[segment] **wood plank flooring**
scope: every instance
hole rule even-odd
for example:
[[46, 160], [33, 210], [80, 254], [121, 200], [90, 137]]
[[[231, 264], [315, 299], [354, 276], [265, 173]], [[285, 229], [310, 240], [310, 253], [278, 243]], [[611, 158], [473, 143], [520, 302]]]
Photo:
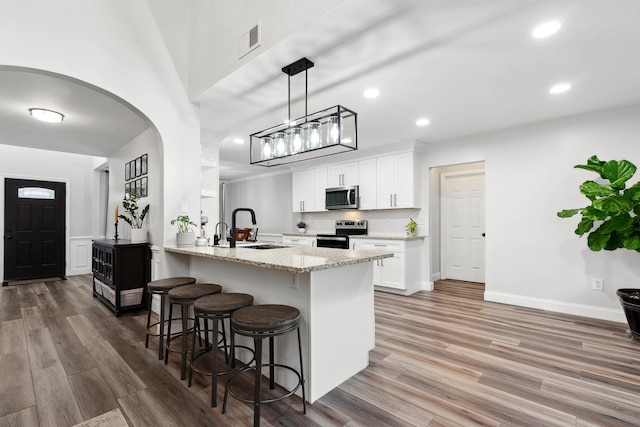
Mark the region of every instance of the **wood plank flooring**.
[[[307, 416], [301, 413], [301, 400], [295, 397], [263, 407], [262, 426], [522, 426], [640, 426], [640, 343], [630, 340], [625, 333], [626, 325], [482, 301], [483, 285], [454, 281], [438, 281], [434, 292], [422, 292], [406, 297], [376, 292], [376, 348], [370, 353], [370, 366], [307, 408]], [[157, 340], [151, 340], [149, 349], [144, 348], [145, 311], [117, 317], [91, 296], [91, 276], [74, 276], [67, 280], [24, 284], [0, 288], [0, 427], [73, 426], [98, 416], [115, 421], [100, 426], [122, 426], [123, 418], [131, 426], [246, 426], [252, 424], [252, 406], [230, 399], [227, 415], [209, 407], [210, 380], [196, 375], [191, 389], [181, 380], [177, 354], [171, 356], [169, 366], [157, 360]], [[222, 403], [223, 388], [219, 386], [218, 397]]]

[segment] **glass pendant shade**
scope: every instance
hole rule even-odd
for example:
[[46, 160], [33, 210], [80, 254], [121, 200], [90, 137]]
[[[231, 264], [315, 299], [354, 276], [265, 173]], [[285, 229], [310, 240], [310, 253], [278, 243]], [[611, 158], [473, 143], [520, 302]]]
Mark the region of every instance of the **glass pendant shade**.
[[326, 124], [327, 132], [327, 145], [332, 145], [337, 144], [340, 140], [340, 129], [338, 117], [330, 116]]
[[273, 155], [272, 138], [270, 137], [264, 137], [261, 142], [262, 148], [262, 158], [265, 160], [271, 159]]
[[287, 145], [285, 139], [285, 133], [283, 132], [279, 132], [275, 133], [275, 156], [278, 157], [282, 157], [288, 155]]
[[306, 149], [316, 149], [320, 147], [321, 143], [321, 139], [320, 122], [316, 121], [311, 121], [308, 126], [307, 132]]
[[297, 154], [302, 150], [303, 146], [302, 132], [302, 128], [298, 127], [291, 128], [290, 139], [290, 154]]

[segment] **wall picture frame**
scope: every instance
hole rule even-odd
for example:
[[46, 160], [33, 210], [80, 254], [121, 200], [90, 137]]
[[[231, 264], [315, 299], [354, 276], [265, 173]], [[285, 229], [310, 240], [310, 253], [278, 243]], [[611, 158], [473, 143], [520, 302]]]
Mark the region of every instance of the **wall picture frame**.
[[141, 183], [140, 196], [140, 198], [143, 198], [148, 196], [148, 178], [149, 177], [145, 176], [140, 179]]
[[140, 198], [141, 190], [141, 179], [139, 179], [135, 181], [135, 189], [134, 193], [136, 196], [136, 198]]
[[148, 154], [145, 154], [141, 156], [141, 173], [142, 175], [146, 175], [148, 172]]
[[127, 200], [129, 200], [131, 195], [131, 184], [132, 183], [128, 182], [126, 183], [125, 184], [125, 193], [124, 198]]
[[135, 160], [135, 177], [138, 177], [142, 175], [141, 170], [142, 172], [142, 159], [143, 158], [139, 157]]
[[130, 163], [127, 163], [123, 166], [125, 166], [125, 181], [127, 181], [131, 179], [130, 168]]

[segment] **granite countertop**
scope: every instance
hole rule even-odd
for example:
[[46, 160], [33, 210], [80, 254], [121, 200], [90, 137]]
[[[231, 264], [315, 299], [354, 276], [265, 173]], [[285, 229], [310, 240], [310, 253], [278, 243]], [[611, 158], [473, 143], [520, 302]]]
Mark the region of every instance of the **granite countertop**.
[[392, 252], [361, 251], [327, 248], [303, 247], [286, 247], [270, 249], [255, 249], [239, 247], [235, 248], [213, 247], [179, 247], [165, 246], [164, 250], [168, 252], [226, 261], [295, 273], [303, 273], [334, 268], [342, 266], [368, 262], [379, 259], [390, 258], [394, 256]]

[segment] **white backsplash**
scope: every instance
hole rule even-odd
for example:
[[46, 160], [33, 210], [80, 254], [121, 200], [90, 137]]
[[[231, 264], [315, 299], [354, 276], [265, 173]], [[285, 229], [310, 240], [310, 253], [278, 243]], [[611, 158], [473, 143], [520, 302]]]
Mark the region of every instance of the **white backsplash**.
[[307, 231], [310, 233], [324, 233], [329, 234], [335, 232], [335, 220], [368, 220], [368, 234], [375, 234], [406, 235], [405, 228], [411, 217], [418, 223], [418, 234], [422, 236], [428, 236], [428, 209], [399, 209], [397, 210], [379, 210], [375, 211], [357, 210], [340, 210], [324, 212], [305, 213], [293, 215], [297, 223], [301, 218], [307, 225]]

